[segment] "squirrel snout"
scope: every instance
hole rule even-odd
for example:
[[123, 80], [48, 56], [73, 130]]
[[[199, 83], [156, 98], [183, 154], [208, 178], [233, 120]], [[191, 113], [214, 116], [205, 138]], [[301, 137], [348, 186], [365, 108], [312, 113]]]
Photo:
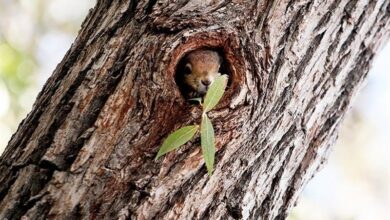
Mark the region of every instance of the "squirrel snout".
[[211, 83], [211, 81], [207, 79], [208, 80], [201, 80], [201, 83], [206, 86], [209, 86]]

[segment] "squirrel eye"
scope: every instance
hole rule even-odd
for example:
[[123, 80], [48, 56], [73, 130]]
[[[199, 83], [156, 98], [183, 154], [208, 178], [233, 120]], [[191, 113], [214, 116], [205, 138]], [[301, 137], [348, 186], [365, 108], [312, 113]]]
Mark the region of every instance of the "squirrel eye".
[[190, 63], [187, 63], [185, 66], [184, 70], [184, 74], [187, 75], [189, 75], [192, 71], [192, 67]]

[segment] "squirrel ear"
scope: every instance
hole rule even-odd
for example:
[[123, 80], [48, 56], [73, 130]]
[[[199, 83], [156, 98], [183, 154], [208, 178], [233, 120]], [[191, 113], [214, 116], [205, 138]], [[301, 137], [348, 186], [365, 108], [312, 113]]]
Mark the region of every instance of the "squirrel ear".
[[188, 63], [185, 65], [185, 69], [183, 70], [185, 70], [185, 74], [190, 74], [192, 71], [192, 67], [190, 63]]

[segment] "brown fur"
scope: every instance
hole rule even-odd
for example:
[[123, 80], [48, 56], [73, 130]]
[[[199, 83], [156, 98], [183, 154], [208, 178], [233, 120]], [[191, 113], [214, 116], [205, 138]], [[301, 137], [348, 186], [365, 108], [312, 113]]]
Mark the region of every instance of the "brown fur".
[[220, 75], [219, 70], [221, 63], [221, 58], [217, 52], [210, 50], [203, 49], [205, 50], [197, 50], [190, 53], [186, 56], [186, 65], [190, 72], [184, 76], [184, 80], [185, 78], [185, 83], [193, 89], [193, 91], [201, 95], [203, 95], [207, 92], [208, 86], [201, 82], [208, 81], [212, 83], [216, 77]]

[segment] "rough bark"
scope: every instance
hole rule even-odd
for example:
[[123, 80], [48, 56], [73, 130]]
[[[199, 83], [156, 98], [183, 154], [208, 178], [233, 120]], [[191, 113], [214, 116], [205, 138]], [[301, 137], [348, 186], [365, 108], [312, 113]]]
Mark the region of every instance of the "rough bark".
[[[31, 112], [17, 129], [0, 161], [0, 219], [18, 219], [23, 216], [33, 219], [72, 219], [76, 218], [109, 219], [284, 219], [305, 185], [323, 164], [337, 135], [337, 129], [357, 92], [363, 83], [374, 55], [389, 38], [390, 2], [386, 0], [278, 0], [231, 0], [186, 0], [178, 1], [156, 0], [128, 0], [118, 1], [100, 0], [88, 15], [76, 40], [39, 95]], [[222, 53], [227, 64], [226, 72], [231, 75], [229, 87], [222, 101], [210, 115], [215, 126], [217, 146], [216, 167], [211, 178], [207, 174], [197, 138], [180, 149], [157, 161], [154, 158], [164, 138], [175, 129], [199, 121], [200, 108], [184, 99], [175, 81], [176, 65], [185, 54], [194, 49], [204, 47], [214, 48]]]

